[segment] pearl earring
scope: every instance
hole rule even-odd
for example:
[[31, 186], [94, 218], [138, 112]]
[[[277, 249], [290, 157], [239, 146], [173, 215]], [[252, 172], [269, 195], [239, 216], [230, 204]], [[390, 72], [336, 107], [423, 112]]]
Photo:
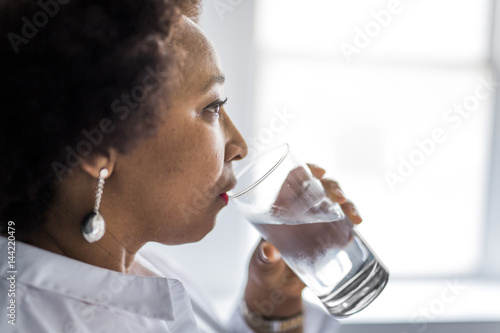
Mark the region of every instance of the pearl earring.
[[81, 231], [84, 238], [90, 243], [96, 242], [101, 239], [105, 232], [105, 222], [102, 216], [99, 211], [103, 190], [105, 179], [109, 173], [107, 169], [103, 167], [100, 171], [96, 193], [95, 203], [93, 211], [86, 215], [83, 220], [81, 226]]

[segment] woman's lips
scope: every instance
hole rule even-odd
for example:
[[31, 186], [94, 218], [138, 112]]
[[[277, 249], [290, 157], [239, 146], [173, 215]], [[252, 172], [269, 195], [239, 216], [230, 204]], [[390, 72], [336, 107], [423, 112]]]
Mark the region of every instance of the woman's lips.
[[229, 198], [227, 194], [228, 193], [223, 193], [218, 196], [224, 201], [226, 205], [228, 204]]

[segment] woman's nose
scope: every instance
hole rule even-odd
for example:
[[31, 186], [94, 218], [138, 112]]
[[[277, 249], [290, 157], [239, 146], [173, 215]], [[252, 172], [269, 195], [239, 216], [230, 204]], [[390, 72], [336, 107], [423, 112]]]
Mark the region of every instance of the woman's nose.
[[244, 139], [241, 134], [236, 127], [232, 122], [228, 115], [224, 111], [226, 139], [225, 160], [226, 162], [240, 160], [244, 158], [248, 153], [248, 147]]

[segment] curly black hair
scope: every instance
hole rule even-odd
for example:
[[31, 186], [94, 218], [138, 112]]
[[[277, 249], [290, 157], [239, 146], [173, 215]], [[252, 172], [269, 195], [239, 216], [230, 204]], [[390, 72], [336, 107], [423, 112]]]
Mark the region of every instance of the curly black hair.
[[58, 183], [69, 169], [77, 165], [80, 158], [97, 153], [103, 154], [111, 147], [125, 154], [141, 139], [153, 134], [159, 120], [157, 87], [171, 79], [169, 70], [175, 50], [164, 45], [182, 14], [196, 19], [200, 9], [198, 0], [5, 0], [0, 3], [0, 231], [5, 235], [8, 220], [16, 222], [16, 237], [28, 236], [43, 222], [45, 213], [52, 202]]

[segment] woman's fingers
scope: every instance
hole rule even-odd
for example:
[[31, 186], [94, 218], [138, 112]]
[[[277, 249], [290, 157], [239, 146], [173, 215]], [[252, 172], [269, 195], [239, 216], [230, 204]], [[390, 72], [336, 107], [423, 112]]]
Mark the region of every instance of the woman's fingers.
[[324, 187], [329, 198], [336, 202], [340, 204], [345, 214], [348, 216], [352, 223], [357, 224], [361, 223], [362, 219], [355, 205], [351, 201], [347, 199], [344, 193], [337, 182], [333, 180], [329, 179], [322, 178], [326, 173], [325, 169], [313, 164], [307, 164], [311, 171], [314, 176], [319, 179]]
[[342, 204], [346, 202], [346, 197], [339, 185], [336, 181], [328, 179], [322, 179], [320, 180], [327, 193], [328, 197], [334, 201], [340, 204]]
[[273, 244], [261, 239], [252, 256], [249, 266], [249, 278], [247, 284], [247, 295], [259, 298], [265, 297], [269, 297], [266, 293], [275, 290], [279, 290], [285, 294], [288, 298], [300, 298], [301, 290], [305, 287], [302, 282], [291, 270], [282, 259], [279, 250]]
[[322, 183], [329, 197], [336, 202], [341, 203], [345, 203], [346, 199], [345, 195], [336, 181], [329, 179], [325, 179], [322, 177], [326, 174], [326, 170], [314, 164], [307, 164], [311, 171], [314, 177], [319, 178]]
[[308, 163], [307, 165], [311, 171], [314, 177], [321, 179], [324, 175], [326, 172], [326, 170], [314, 164], [310, 164]]
[[357, 209], [353, 203], [348, 200], [342, 204], [341, 203], [341, 207], [344, 212], [349, 218], [353, 224], [358, 224], [362, 222], [362, 219]]

